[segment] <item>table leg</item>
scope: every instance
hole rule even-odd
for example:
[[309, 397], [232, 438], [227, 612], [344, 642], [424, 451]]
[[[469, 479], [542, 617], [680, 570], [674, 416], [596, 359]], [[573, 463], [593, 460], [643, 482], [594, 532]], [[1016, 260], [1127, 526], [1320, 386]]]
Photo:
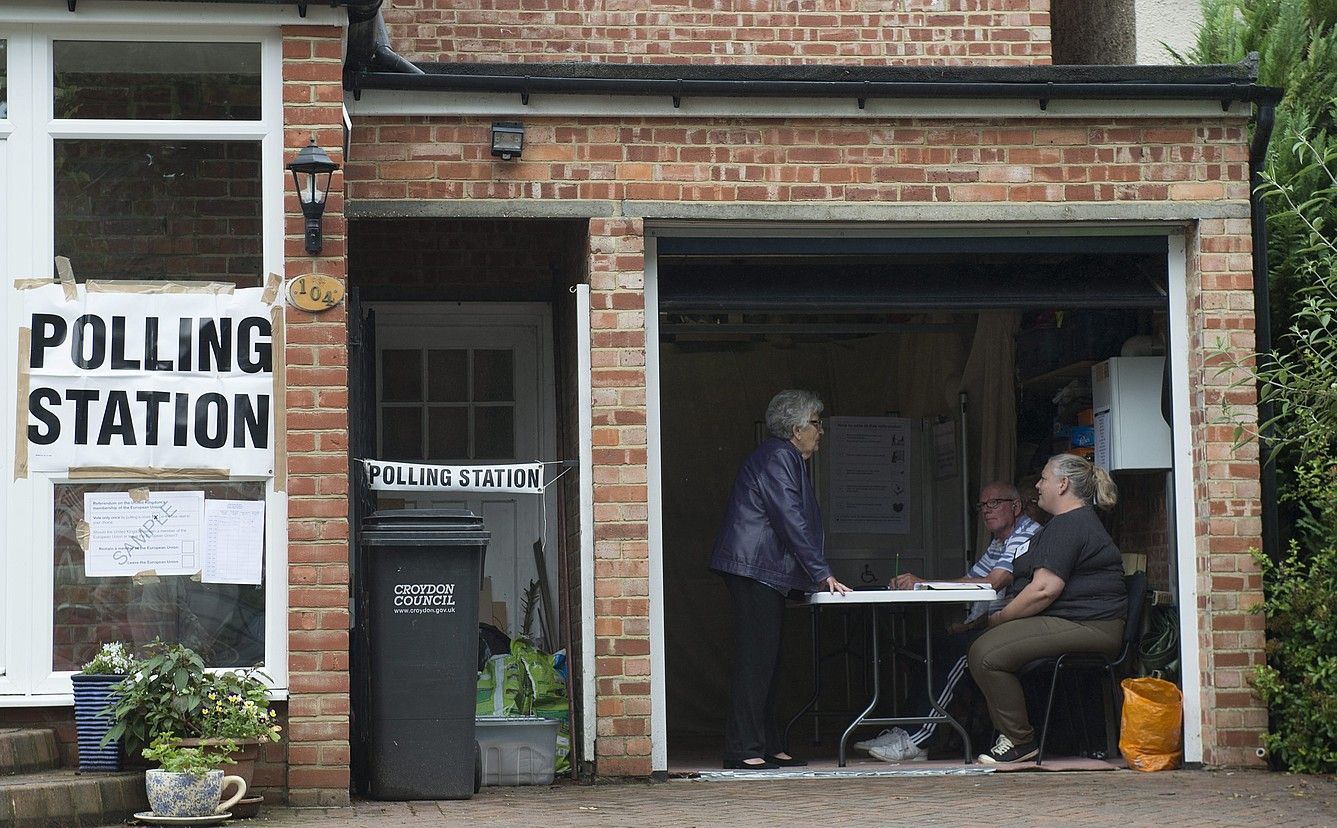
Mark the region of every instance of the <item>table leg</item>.
[[880, 652], [878, 639], [877, 618], [877, 606], [870, 603], [869, 609], [871, 650], [870, 657], [873, 690], [872, 697], [867, 706], [846, 729], [841, 737], [838, 748], [838, 767], [846, 767], [846, 744], [850, 735], [862, 724], [867, 716], [874, 710], [878, 703], [880, 695]]
[[931, 605], [926, 603], [924, 607], [925, 617], [925, 649], [926, 693], [932, 707], [940, 715], [944, 718], [945, 723], [950, 724], [961, 735], [964, 745], [965, 763], [969, 764], [973, 762], [972, 748], [969, 736], [964, 727], [944, 708], [939, 705], [936, 693], [933, 688], [933, 671], [932, 667], [933, 659]]
[[783, 743], [788, 752], [790, 730], [798, 720], [810, 710], [813, 712], [813, 744], [820, 744], [818, 707], [821, 687], [821, 656], [819, 634], [820, 625], [819, 620], [819, 609], [818, 605], [813, 605], [810, 610], [812, 645], [813, 679], [814, 683], [813, 694], [803, 706], [787, 723], [783, 735]]

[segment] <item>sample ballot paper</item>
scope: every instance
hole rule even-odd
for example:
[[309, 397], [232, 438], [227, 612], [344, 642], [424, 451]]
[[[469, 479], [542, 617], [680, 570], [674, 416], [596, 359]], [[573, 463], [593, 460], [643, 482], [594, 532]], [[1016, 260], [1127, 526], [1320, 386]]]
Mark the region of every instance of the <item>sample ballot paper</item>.
[[89, 528], [89, 542], [85, 557], [85, 572], [88, 577], [130, 576], [150, 572], [160, 575], [191, 575], [201, 570], [201, 533], [205, 499], [203, 491], [173, 491], [153, 492], [137, 490], [133, 492], [90, 492], [85, 494], [85, 520]]

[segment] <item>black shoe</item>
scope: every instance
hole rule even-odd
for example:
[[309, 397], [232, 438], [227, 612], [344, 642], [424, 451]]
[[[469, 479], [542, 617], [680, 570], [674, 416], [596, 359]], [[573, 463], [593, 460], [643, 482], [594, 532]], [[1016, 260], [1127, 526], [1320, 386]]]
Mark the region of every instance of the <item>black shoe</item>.
[[765, 757], [767, 763], [771, 763], [778, 767], [805, 767], [808, 765], [807, 761], [793, 757], [787, 758], [782, 758], [773, 755], [769, 755]]
[[749, 770], [765, 770], [776, 769], [780, 766], [769, 760], [758, 763], [748, 763], [742, 760], [729, 760], [725, 759], [722, 764], [724, 769]]
[[1000, 733], [995, 744], [988, 753], [981, 754], [976, 758], [980, 762], [986, 764], [1004, 764], [1021, 762], [1034, 759], [1038, 753], [1038, 744], [1032, 741], [1019, 745], [1014, 745], [1009, 738]]

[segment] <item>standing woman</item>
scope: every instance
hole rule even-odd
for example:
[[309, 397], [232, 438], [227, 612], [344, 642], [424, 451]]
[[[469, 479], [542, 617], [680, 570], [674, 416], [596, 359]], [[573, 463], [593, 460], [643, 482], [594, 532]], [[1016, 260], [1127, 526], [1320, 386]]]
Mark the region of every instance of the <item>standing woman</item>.
[[1010, 603], [988, 617], [989, 630], [973, 643], [967, 656], [971, 673], [984, 695], [994, 727], [1000, 734], [993, 748], [977, 758], [985, 764], [1020, 762], [1035, 758], [1038, 748], [1017, 672], [1029, 662], [1067, 652], [1097, 653], [1112, 656], [1120, 650], [1127, 606], [1122, 557], [1092, 507], [1109, 508], [1116, 504], [1117, 490], [1107, 471], [1076, 455], [1060, 454], [1049, 459], [1036, 486], [1039, 506], [1054, 516], [1032, 540], [1027, 554], [1016, 557]]
[[774, 715], [784, 603], [788, 594], [824, 589], [845, 594], [851, 590], [833, 577], [825, 558], [820, 511], [804, 464], [817, 449], [823, 431], [819, 417], [824, 405], [813, 392], [788, 389], [777, 394], [768, 405], [765, 424], [771, 436], [752, 452], [739, 470], [710, 561], [710, 568], [724, 577], [734, 608], [735, 651], [730, 706], [725, 729], [724, 768], [763, 769], [807, 764], [784, 753]]

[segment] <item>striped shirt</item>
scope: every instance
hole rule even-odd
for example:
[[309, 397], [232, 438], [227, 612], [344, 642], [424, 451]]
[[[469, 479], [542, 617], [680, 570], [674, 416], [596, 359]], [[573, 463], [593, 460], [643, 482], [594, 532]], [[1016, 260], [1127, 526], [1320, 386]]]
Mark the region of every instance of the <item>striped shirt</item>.
[[[1012, 573], [1014, 560], [1028, 551], [1032, 539], [1042, 526], [1024, 514], [1018, 518], [1008, 538], [1001, 540], [994, 538], [984, 552], [968, 572], [968, 577], [983, 578], [996, 568]], [[1001, 598], [987, 604], [979, 602], [972, 605], [966, 621], [971, 621], [987, 612], [991, 612], [1001, 608], [1007, 601]]]

